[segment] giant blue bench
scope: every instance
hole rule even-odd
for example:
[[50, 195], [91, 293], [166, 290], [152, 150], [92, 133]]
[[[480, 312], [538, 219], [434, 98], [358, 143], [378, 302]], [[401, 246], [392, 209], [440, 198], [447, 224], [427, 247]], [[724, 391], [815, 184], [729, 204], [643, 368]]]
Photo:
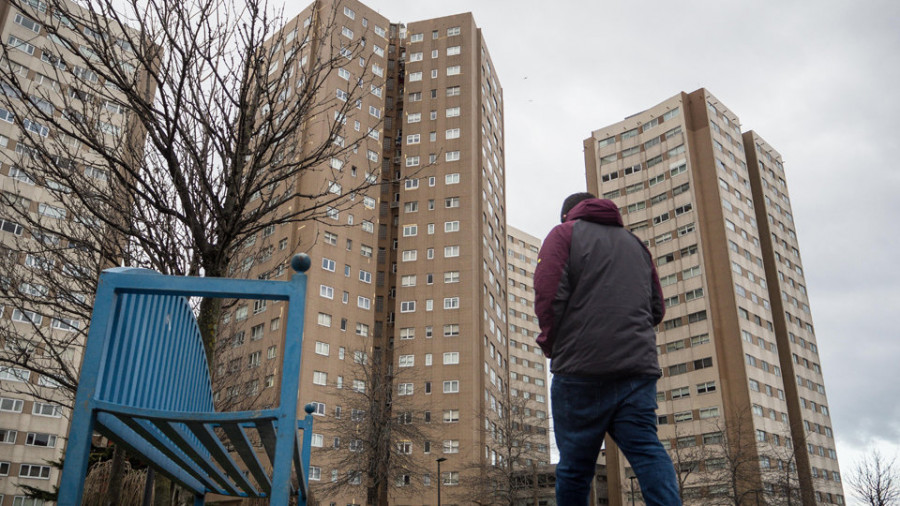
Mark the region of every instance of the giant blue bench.
[[[306, 505], [312, 421], [310, 405], [305, 418], [297, 420], [298, 396], [302, 336], [309, 257], [301, 253], [290, 261], [296, 273], [290, 281], [247, 280], [167, 276], [145, 269], [115, 268], [104, 271], [100, 277], [76, 396], [57, 504], [64, 506], [81, 504], [93, 432], [99, 432], [194, 494], [194, 506], [204, 504], [206, 493], [238, 497], [267, 498], [272, 506], [287, 506], [290, 497], [297, 494], [299, 506]], [[235, 412], [215, 412], [210, 373], [198, 325], [188, 297], [210, 297], [228, 299], [262, 299], [288, 302], [281, 376], [280, 402], [277, 408]]]

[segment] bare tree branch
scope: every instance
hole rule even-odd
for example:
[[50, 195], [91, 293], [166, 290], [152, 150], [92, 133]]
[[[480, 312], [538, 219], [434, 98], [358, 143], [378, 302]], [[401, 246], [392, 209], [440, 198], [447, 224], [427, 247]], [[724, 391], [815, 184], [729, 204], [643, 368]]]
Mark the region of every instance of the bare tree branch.
[[869, 506], [890, 506], [900, 503], [900, 478], [896, 464], [896, 458], [888, 458], [882, 455], [877, 449], [873, 449], [857, 462], [849, 477], [848, 482], [857, 495]]

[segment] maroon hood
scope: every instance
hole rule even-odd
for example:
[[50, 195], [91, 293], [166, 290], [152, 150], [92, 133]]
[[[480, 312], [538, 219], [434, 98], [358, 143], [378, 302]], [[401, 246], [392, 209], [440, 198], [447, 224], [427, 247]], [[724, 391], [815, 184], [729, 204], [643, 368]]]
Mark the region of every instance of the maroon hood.
[[566, 216], [566, 222], [580, 219], [600, 224], [623, 227], [623, 222], [620, 213], [617, 207], [611, 200], [605, 199], [591, 198], [578, 203]]

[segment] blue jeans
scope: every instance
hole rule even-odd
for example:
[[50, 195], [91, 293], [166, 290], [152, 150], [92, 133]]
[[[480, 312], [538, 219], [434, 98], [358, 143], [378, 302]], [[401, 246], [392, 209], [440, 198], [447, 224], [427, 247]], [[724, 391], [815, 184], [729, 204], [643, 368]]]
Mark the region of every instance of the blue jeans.
[[646, 506], [672, 506], [681, 504], [674, 467], [670, 458], [658, 439], [656, 421], [656, 378], [644, 377], [617, 379], [599, 379], [554, 375], [551, 387], [552, 410], [556, 443], [561, 456], [556, 473], [556, 499], [559, 506], [580, 506], [587, 505], [591, 482], [595, 474], [596, 463], [606, 432], [610, 435], [625, 455], [639, 481]]

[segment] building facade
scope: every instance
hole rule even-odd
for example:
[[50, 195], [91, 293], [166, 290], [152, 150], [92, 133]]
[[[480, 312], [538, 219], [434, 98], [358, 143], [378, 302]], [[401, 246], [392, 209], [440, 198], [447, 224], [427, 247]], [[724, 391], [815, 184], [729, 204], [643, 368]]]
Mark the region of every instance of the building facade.
[[[311, 483], [320, 504], [390, 503], [395, 504], [436, 504], [439, 482], [443, 504], [464, 504], [481, 466], [502, 464], [498, 430], [510, 394], [505, 176], [502, 90], [481, 31], [469, 13], [401, 24], [394, 23], [362, 3], [350, 0], [312, 5], [286, 24], [273, 51], [298, 52], [301, 66], [329, 54], [344, 57], [320, 88], [322, 112], [312, 119], [298, 146], [316, 145], [328, 136], [337, 121], [340, 140], [354, 148], [299, 182], [312, 193], [325, 187], [352, 196], [329, 208], [325, 219], [275, 227], [255, 238], [275, 248], [265, 262], [251, 261], [246, 276], [285, 277], [284, 263], [296, 251], [308, 252], [312, 256], [303, 346], [300, 401], [315, 404]], [[281, 305], [235, 308], [224, 320], [240, 322], [221, 361], [219, 380], [245, 375], [220, 395], [250, 399], [257, 404], [269, 403], [278, 387], [272, 375], [284, 337], [280, 329]], [[380, 449], [409, 466], [379, 471], [390, 478], [389, 485], [372, 483], [367, 470], [348, 471], [348, 457], [367, 455], [362, 447], [384, 443], [367, 440], [361, 425], [380, 416], [381, 424], [395, 423], [389, 445]], [[418, 425], [420, 437], [404, 439], [405, 425]], [[348, 99], [357, 105], [343, 112], [340, 105]], [[541, 460], [549, 461], [546, 444], [541, 445]], [[310, 206], [299, 198], [285, 206]], [[290, 79], [303, 80], [304, 68]], [[531, 348], [522, 354], [540, 359]]]
[[[0, 245], [3, 279], [0, 301], [0, 329], [3, 364], [0, 368], [0, 506], [40, 505], [43, 501], [28, 499], [26, 487], [51, 493], [61, 473], [53, 464], [64, 456], [69, 419], [66, 407], [74, 395], [71, 386], [78, 371], [96, 277], [101, 269], [114, 265], [121, 257], [116, 238], [88, 213], [79, 213], [78, 200], [65, 198], [73, 186], [87, 185], [102, 192], [110, 178], [107, 171], [96, 166], [97, 155], [53, 126], [66, 123], [96, 128], [95, 141], [108, 145], [138, 147], [129, 153], [139, 153], [143, 133], [127, 121], [127, 114], [118, 101], [122, 94], [116, 87], [104, 87], [102, 79], [82, 63], [92, 50], [91, 40], [104, 38], [120, 67], [139, 83], [147, 84], [129, 59], [133, 54], [128, 38], [116, 23], [81, 24], [88, 17], [76, 4], [60, 3], [54, 11], [43, 1], [14, 2], [0, 1], [0, 24], [4, 53], [0, 62], [4, 90], [0, 102], [0, 187], [3, 205], [0, 212]], [[105, 241], [109, 255], [98, 253], [106, 248], [83, 246], [88, 240], [95, 244], [100, 236]], [[70, 179], [56, 179], [46, 167], [51, 163]], [[111, 28], [105, 34], [95, 31], [100, 24]], [[141, 87], [152, 97], [152, 86]]]
[[533, 430], [543, 437], [536, 445], [535, 465], [546, 465], [550, 464], [549, 441], [549, 405], [547, 363], [542, 351], [534, 342], [534, 338], [539, 335], [540, 330], [534, 308], [534, 290], [533, 281], [541, 240], [510, 225], [507, 237], [508, 292], [509, 376], [510, 396], [514, 398], [521, 397], [526, 416], [534, 416], [534, 428], [525, 428], [529, 432]]
[[[613, 201], [620, 207], [625, 225], [642, 239], [653, 255], [664, 293], [668, 313], [658, 329], [658, 350], [663, 375], [658, 382], [658, 434], [675, 462], [685, 501], [702, 502], [713, 496], [774, 498], [790, 495], [808, 504], [843, 504], [844, 499], [820, 365], [780, 155], [753, 132], [741, 133], [739, 118], [705, 89], [689, 93], [681, 93], [645, 111], [595, 131], [584, 143], [588, 190]], [[619, 452], [607, 452], [609, 471], [610, 503], [626, 500], [628, 488], [626, 463]], [[731, 476], [738, 487], [725, 485]]]

